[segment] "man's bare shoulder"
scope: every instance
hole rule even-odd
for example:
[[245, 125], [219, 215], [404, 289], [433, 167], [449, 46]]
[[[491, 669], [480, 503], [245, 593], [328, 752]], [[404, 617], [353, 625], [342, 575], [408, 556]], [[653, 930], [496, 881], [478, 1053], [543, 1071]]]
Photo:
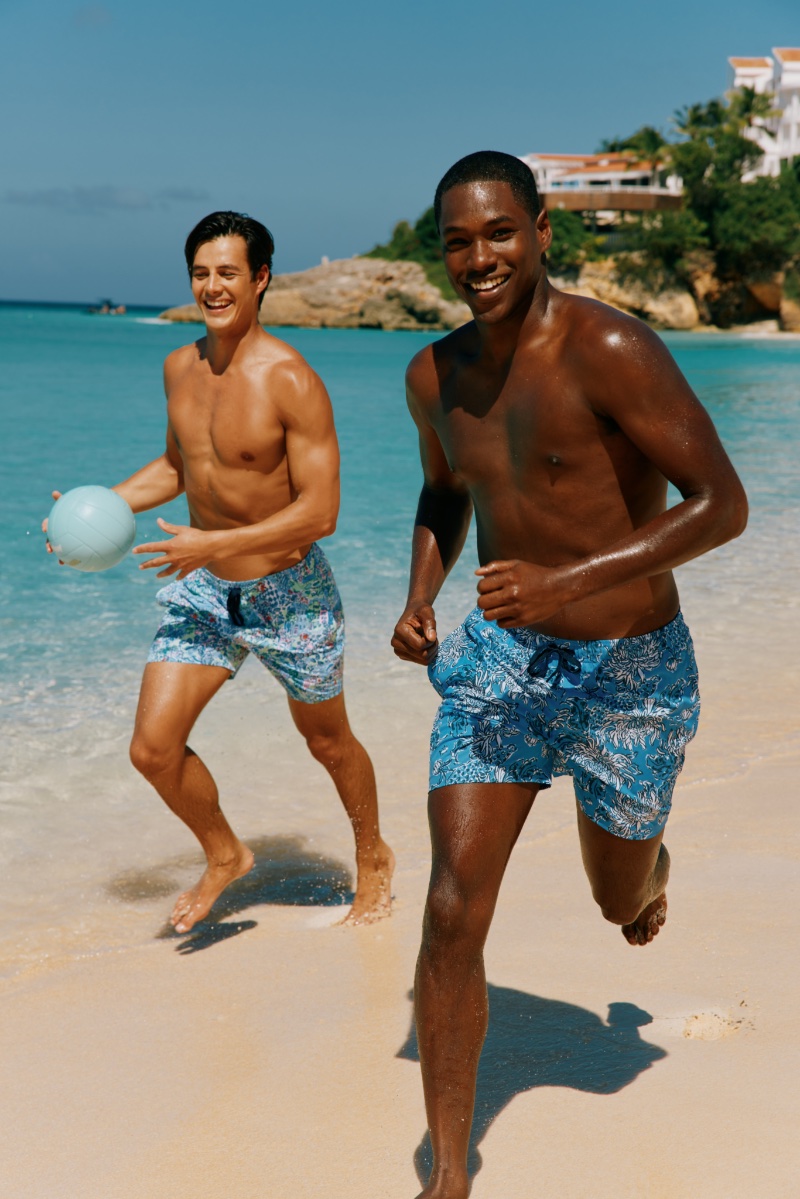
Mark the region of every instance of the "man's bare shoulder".
[[261, 373], [263, 381], [279, 391], [302, 392], [310, 388], [323, 387], [320, 378], [303, 356], [292, 346], [262, 329], [247, 362], [248, 369]]
[[165, 360], [165, 368], [184, 369], [204, 357], [206, 338], [204, 337], [177, 348], [168, 354]]
[[556, 297], [556, 316], [565, 336], [565, 346], [572, 353], [580, 357], [585, 355], [597, 363], [599, 357], [613, 359], [628, 358], [641, 360], [643, 356], [669, 356], [663, 341], [641, 320], [600, 301], [552, 289]]
[[259, 334], [250, 347], [244, 369], [258, 392], [286, 426], [303, 425], [329, 419], [330, 400], [324, 384], [317, 373], [295, 348], [264, 330], [259, 330]]
[[599, 301], [558, 292], [556, 317], [563, 332], [563, 356], [579, 380], [586, 396], [592, 406], [611, 415], [636, 407], [656, 396], [672, 395], [692, 399], [693, 394], [664, 341], [644, 322]]
[[410, 362], [406, 372], [406, 380], [409, 402], [415, 402], [422, 407], [429, 407], [439, 401], [443, 384], [458, 366], [473, 351], [474, 333], [474, 324], [470, 322], [420, 350]]
[[166, 358], [164, 362], [164, 377], [167, 390], [183, 375], [204, 357], [205, 337], [196, 341], [180, 347], [172, 351]]

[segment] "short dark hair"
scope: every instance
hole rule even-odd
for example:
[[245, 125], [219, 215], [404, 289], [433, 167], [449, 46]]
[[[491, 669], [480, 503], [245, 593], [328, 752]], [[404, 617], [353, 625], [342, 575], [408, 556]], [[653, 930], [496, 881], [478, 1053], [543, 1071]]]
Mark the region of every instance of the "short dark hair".
[[499, 151], [486, 150], [472, 153], [458, 160], [444, 175], [437, 186], [434, 201], [434, 213], [438, 229], [440, 222], [442, 199], [445, 193], [455, 186], [484, 181], [508, 183], [516, 201], [524, 208], [535, 222], [541, 210], [541, 204], [537, 187], [532, 171], [523, 161], [515, 156]]
[[[255, 279], [258, 272], [262, 265], [266, 265], [271, 274], [274, 249], [274, 240], [268, 228], [256, 220], [244, 214], [231, 211], [218, 211], [210, 214], [197, 223], [188, 236], [185, 245], [185, 256], [188, 270], [191, 277], [195, 255], [199, 245], [222, 237], [241, 236], [246, 243], [248, 263], [251, 271], [251, 278]], [[267, 292], [265, 287], [261, 297]]]

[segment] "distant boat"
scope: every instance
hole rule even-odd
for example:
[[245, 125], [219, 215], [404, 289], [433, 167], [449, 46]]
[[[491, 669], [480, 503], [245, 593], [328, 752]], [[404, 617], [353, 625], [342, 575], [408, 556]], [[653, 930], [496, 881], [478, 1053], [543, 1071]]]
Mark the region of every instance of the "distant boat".
[[108, 315], [124, 315], [127, 310], [125, 304], [116, 305], [111, 299], [103, 299], [97, 307], [90, 307], [86, 310], [89, 314]]

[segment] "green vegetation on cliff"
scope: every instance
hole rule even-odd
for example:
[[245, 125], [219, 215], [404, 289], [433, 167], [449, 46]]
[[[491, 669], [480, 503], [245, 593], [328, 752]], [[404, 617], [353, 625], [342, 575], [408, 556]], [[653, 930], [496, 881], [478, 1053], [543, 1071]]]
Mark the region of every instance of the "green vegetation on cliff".
[[577, 273], [583, 262], [603, 257], [604, 239], [587, 230], [579, 214], [562, 209], [553, 209], [549, 214], [553, 233], [551, 246], [548, 255], [548, 266], [551, 273], [557, 276]]
[[458, 299], [447, 277], [442, 257], [439, 235], [432, 206], [419, 217], [413, 227], [405, 220], [398, 222], [388, 243], [376, 246], [363, 256], [394, 261], [401, 260], [418, 262], [422, 266], [430, 283], [439, 288], [445, 298], [449, 300]]
[[[576, 276], [584, 263], [612, 254], [621, 280], [637, 280], [652, 290], [681, 286], [694, 290], [697, 278], [715, 281], [703, 294], [704, 317], [722, 325], [753, 316], [753, 300], [747, 286], [783, 276], [786, 296], [800, 291], [800, 160], [774, 178], [762, 176], [742, 183], [762, 154], [748, 133], [754, 123], [774, 115], [771, 97], [742, 87], [724, 99], [689, 105], [673, 114], [674, 135], [671, 140], [651, 126], [643, 126], [627, 137], [604, 140], [599, 151], [629, 154], [652, 164], [653, 184], [662, 183], [671, 172], [681, 176], [684, 184], [683, 210], [623, 215], [606, 237], [578, 214], [555, 208], [549, 213], [554, 237], [548, 257], [551, 274]], [[366, 256], [420, 262], [428, 278], [448, 299], [455, 298], [445, 271], [432, 207], [428, 208], [413, 225], [400, 220], [387, 244], [374, 247]]]
[[[675, 114], [673, 122], [678, 139], [656, 147], [651, 137], [649, 153], [657, 160], [661, 179], [670, 171], [681, 176], [684, 186], [684, 209], [679, 212], [628, 216], [623, 227], [623, 252], [616, 256], [620, 274], [637, 276], [654, 288], [677, 283], [689, 284], [699, 273], [712, 274], [719, 284], [710, 305], [712, 318], [723, 325], [747, 315], [747, 283], [757, 284], [785, 272], [789, 288], [800, 265], [800, 164], [785, 168], [777, 178], [760, 176], [743, 183], [742, 176], [754, 168], [762, 152], [746, 133], [756, 120], [773, 116], [772, 99], [746, 87], [730, 93], [727, 99], [687, 106]], [[604, 148], [642, 152], [652, 130], [645, 126], [626, 139], [604, 144]]]

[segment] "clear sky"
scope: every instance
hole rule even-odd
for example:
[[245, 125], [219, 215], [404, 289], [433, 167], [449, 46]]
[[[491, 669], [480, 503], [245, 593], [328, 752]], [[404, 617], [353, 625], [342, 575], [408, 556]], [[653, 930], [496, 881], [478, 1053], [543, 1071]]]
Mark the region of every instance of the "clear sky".
[[799, 0], [675, 0], [670, 4], [574, 0], [543, 4], [527, 0], [411, 0], [396, 5], [364, 0], [287, 0], [244, 3], [239, 0], [101, 0], [75, 4], [65, 0], [0, 0], [0, 298], [172, 304], [189, 299], [182, 257], [183, 239], [196, 220], [215, 208], [237, 208], [267, 222], [276, 238], [275, 271], [295, 270], [369, 249], [401, 218], [415, 219], [430, 202], [438, 178], [455, 159], [475, 149], [498, 148], [512, 153], [592, 151], [603, 137], [625, 135], [645, 123], [667, 130], [674, 109], [725, 92], [730, 54], [769, 54], [771, 46], [800, 46]]

